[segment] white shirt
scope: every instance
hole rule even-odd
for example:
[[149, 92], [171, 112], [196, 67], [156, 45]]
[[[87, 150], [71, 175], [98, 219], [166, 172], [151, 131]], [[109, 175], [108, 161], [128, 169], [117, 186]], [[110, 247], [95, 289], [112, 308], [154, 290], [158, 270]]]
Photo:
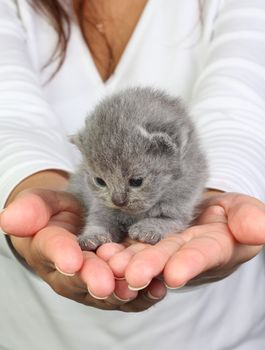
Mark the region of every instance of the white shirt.
[[[201, 13], [198, 0], [149, 0], [138, 24], [114, 73], [106, 83], [101, 80], [91, 56], [76, 25], [72, 24], [72, 32], [65, 61], [62, 67], [52, 80], [47, 81], [56, 67], [56, 62], [43, 70], [56, 44], [56, 34], [46, 20], [36, 15], [26, 0], [0, 0], [0, 208], [4, 206], [7, 197], [16, 184], [31, 174], [44, 169], [59, 169], [72, 172], [79, 161], [79, 154], [67, 141], [67, 135], [72, 134], [81, 127], [87, 114], [104, 95], [128, 86], [149, 85], [164, 89], [184, 99], [197, 126], [207, 154], [211, 173], [207, 186], [227, 191], [237, 191], [265, 199], [265, 6], [264, 0], [204, 0]], [[139, 314], [103, 311], [84, 306], [56, 295], [51, 288], [17, 261], [2, 234], [0, 241], [0, 348], [13, 350], [30, 349], [46, 349], [48, 345], [51, 350], [108, 349], [134, 350], [138, 349], [225, 350], [263, 350], [265, 346], [264, 257], [262, 253], [224, 280], [207, 286], [169, 293], [165, 300], [148, 310]]]

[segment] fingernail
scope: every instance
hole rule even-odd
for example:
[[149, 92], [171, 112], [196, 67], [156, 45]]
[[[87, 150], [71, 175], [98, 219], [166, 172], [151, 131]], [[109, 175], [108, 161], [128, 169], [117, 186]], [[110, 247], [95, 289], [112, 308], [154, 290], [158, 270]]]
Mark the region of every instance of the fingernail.
[[172, 290], [176, 290], [181, 288], [185, 286], [186, 283], [183, 283], [182, 285], [175, 287], [171, 287], [169, 286], [165, 283], [164, 283], [167, 289]]
[[127, 302], [131, 300], [129, 299], [123, 299], [117, 296], [115, 292], [113, 292], [113, 297], [118, 300], [122, 302]]
[[92, 293], [88, 287], [87, 288], [87, 289], [90, 295], [94, 298], [98, 300], [104, 300], [108, 298], [108, 296], [102, 297], [97, 296]]
[[57, 271], [64, 275], [70, 277], [72, 277], [76, 274], [74, 273], [69, 273], [62, 271], [55, 263], [55, 267]]
[[116, 281], [117, 280], [118, 281], [125, 280], [125, 277], [114, 277]]
[[148, 284], [147, 282], [144, 286], [138, 287], [133, 287], [129, 285], [128, 284], [128, 289], [130, 289], [132, 291], [137, 291], [141, 290], [145, 288], [150, 284], [151, 280], [149, 282], [148, 280]]
[[148, 290], [147, 294], [148, 298], [152, 299], [153, 300], [158, 300], [162, 298], [163, 297], [159, 297], [153, 296]]

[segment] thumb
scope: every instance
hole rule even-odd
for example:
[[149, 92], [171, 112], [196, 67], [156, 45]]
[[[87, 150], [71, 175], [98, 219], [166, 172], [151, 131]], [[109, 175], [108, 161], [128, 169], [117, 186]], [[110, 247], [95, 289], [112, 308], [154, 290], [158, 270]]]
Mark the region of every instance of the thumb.
[[16, 198], [0, 215], [0, 226], [5, 233], [24, 237], [33, 235], [38, 231], [46, 226], [52, 216], [60, 212], [65, 211], [71, 212], [80, 216], [80, 206], [75, 198], [69, 193], [43, 189], [33, 189], [21, 192]]
[[254, 245], [260, 245], [265, 244], [265, 206], [262, 202], [255, 198], [246, 195], [234, 194], [226, 195], [221, 198], [220, 203], [223, 207], [227, 215], [228, 225], [233, 235], [238, 242], [243, 244]]
[[246, 204], [241, 207], [235, 212], [230, 215], [228, 213], [228, 223], [229, 227], [237, 241], [244, 244], [253, 245], [261, 245], [265, 244], [265, 208], [263, 209], [258, 206], [253, 206], [249, 204]]

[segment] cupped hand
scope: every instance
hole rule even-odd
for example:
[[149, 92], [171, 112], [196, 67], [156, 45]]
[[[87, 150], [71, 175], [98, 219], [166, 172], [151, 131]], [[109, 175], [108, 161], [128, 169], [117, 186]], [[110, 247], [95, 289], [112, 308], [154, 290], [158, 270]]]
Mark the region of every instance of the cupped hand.
[[216, 195], [205, 200], [202, 205], [202, 212], [193, 225], [182, 233], [170, 235], [153, 246], [142, 243], [134, 243], [109, 256], [107, 245], [100, 247], [97, 252], [98, 256], [107, 261], [114, 274], [119, 277], [125, 277], [131, 289], [142, 290], [153, 278], [162, 274], [164, 281], [169, 288], [178, 288], [184, 285], [196, 285], [216, 281], [228, 276], [241, 264], [247, 261], [260, 252], [265, 241], [265, 205], [256, 199], [245, 195], [230, 193]]
[[[13, 246], [18, 253], [37, 274], [55, 290], [58, 294], [89, 306], [109, 310], [115, 309], [125, 311], [140, 311], [150, 307], [165, 295], [166, 291], [162, 282], [154, 280], [146, 290], [139, 292], [130, 290], [125, 280], [117, 280], [108, 264], [93, 252], [83, 252], [77, 243], [75, 234], [79, 229], [81, 224], [82, 210], [77, 200], [67, 192], [42, 189], [32, 189], [20, 193], [12, 203], [0, 215], [0, 226], [4, 232], [10, 235]], [[120, 249], [120, 245], [115, 245], [114, 250]]]

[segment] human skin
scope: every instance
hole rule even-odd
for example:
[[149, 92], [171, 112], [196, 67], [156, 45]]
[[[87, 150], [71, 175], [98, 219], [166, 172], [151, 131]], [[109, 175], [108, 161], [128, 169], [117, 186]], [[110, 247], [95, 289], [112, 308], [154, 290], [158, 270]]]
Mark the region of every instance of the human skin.
[[[13, 246], [18, 253], [37, 274], [55, 290], [58, 294], [84, 304], [102, 309], [117, 309], [125, 311], [141, 311], [148, 308], [166, 295], [166, 289], [163, 283], [155, 279], [144, 291], [139, 292], [130, 290], [125, 280], [117, 280], [107, 263], [93, 252], [82, 252], [77, 242], [75, 234], [80, 224], [81, 208], [77, 200], [72, 195], [63, 191], [68, 185], [68, 176], [62, 172], [51, 170], [35, 174], [26, 179], [17, 186], [11, 194], [6, 204], [6, 209], [0, 214], [0, 226], [6, 233], [10, 235]], [[124, 248], [120, 244], [120, 249]], [[117, 246], [114, 246], [116, 252]]]
[[97, 255], [106, 260], [116, 276], [124, 276], [129, 285], [138, 289], [145, 285], [154, 277], [162, 273], [165, 284], [170, 288], [178, 288], [184, 285], [195, 285], [217, 281], [229, 275], [239, 266], [253, 257], [260, 252], [265, 241], [265, 207], [263, 203], [254, 198], [245, 195], [234, 193], [218, 193], [212, 192], [207, 194], [203, 204], [204, 209], [194, 224], [182, 233], [178, 235], [174, 234], [165, 238], [152, 247], [141, 243], [136, 243], [110, 256], [106, 245], [99, 248]]
[[194, 224], [182, 233], [170, 235], [153, 246], [142, 243], [130, 241], [123, 244], [109, 243], [100, 247], [96, 252], [82, 252], [76, 241], [74, 233], [79, 229], [81, 209], [77, 201], [69, 194], [63, 191], [67, 185], [67, 174], [55, 171], [47, 171], [33, 175], [18, 185], [9, 198], [7, 207], [0, 217], [0, 224], [3, 230], [11, 236], [12, 243], [17, 252], [23, 257], [31, 268], [59, 294], [87, 305], [105, 309], [117, 309], [123, 311], [141, 311], [147, 309], [166, 295], [166, 286], [155, 277], [161, 275], [169, 288], [177, 288], [185, 284], [196, 285], [221, 279], [232, 273], [238, 266], [256, 255], [265, 243], [265, 205], [252, 197], [230, 193], [224, 194], [213, 191], [206, 192], [202, 213]]

